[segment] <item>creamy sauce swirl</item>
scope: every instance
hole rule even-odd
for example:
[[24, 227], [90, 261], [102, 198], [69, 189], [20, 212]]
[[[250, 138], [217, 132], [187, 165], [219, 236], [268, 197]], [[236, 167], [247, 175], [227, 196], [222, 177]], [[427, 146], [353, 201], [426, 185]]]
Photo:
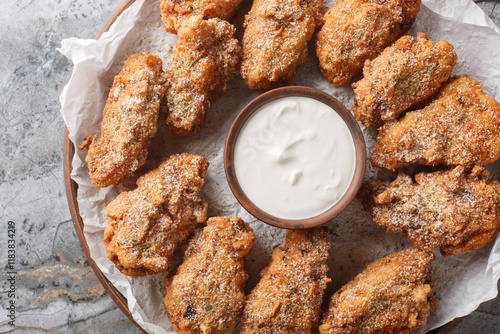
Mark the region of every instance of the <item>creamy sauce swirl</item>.
[[350, 185], [353, 176], [355, 164], [355, 148], [352, 136], [346, 124], [333, 108], [315, 99], [306, 97], [285, 97], [273, 101], [262, 106], [246, 121], [237, 137], [234, 154], [235, 173], [241, 188], [246, 195], [254, 204], [267, 213], [279, 218], [290, 219], [302, 219], [316, 216], [326, 211], [339, 201]]

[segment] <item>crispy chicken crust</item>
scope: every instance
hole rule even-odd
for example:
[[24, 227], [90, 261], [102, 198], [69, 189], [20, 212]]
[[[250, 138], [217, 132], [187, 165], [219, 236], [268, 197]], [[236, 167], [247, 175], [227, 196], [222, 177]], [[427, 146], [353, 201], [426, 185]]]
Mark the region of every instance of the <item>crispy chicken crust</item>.
[[183, 153], [178, 155], [174, 155], [167, 159], [157, 168], [140, 177], [137, 182], [138, 187], [132, 191], [121, 193], [106, 207], [106, 213], [109, 219], [104, 234], [104, 241], [109, 258], [123, 274], [135, 277], [158, 274], [167, 270], [175, 249], [195, 228], [197, 223], [205, 222], [207, 213], [207, 204], [199, 196], [209, 164], [205, 157]]
[[379, 126], [386, 122], [397, 119], [399, 115], [407, 109], [424, 101], [436, 92], [444, 82], [448, 80], [456, 62], [457, 58], [452, 45], [445, 41], [434, 43], [426, 38], [424, 33], [418, 33], [418, 37], [403, 36], [392, 45], [384, 50], [378, 57], [371, 61], [366, 61], [363, 70], [364, 78], [353, 85], [355, 97], [352, 109], [357, 120], [367, 127]]
[[371, 158], [371, 162], [373, 166], [393, 171], [402, 166], [412, 163], [418, 163], [426, 165], [435, 165], [442, 164], [448, 167], [462, 166], [469, 171], [476, 165], [484, 165], [494, 161], [500, 157], [500, 105], [494, 98], [483, 94], [482, 84], [470, 77], [466, 76], [452, 78], [439, 92], [429, 105], [423, 109], [409, 112], [400, 120], [387, 123], [379, 129], [379, 133]]
[[308, 55], [307, 44], [316, 29], [322, 25], [322, 0], [292, 0], [288, 1], [272, 0], [255, 0], [249, 13], [245, 18], [245, 30], [242, 43], [243, 57], [240, 74], [250, 89], [265, 90], [285, 85], [292, 85], [295, 79], [297, 67], [305, 64]]
[[165, 24], [165, 31], [176, 34], [181, 25], [188, 19], [193, 16], [200, 15], [205, 18], [219, 18], [224, 20], [228, 20], [232, 17], [243, 1], [244, 0], [213, 0], [209, 1], [203, 0], [185, 0], [181, 1], [177, 0], [161, 0], [160, 6], [162, 19]]
[[382, 52], [384, 48], [396, 41], [399, 37], [411, 27], [420, 9], [420, 0], [340, 0], [324, 15], [325, 24], [317, 35], [316, 46], [316, 51], [323, 74], [325, 79], [336, 86], [340, 86], [349, 82], [353, 76], [360, 72], [366, 59], [372, 59]]
[[431, 309], [435, 307], [438, 302], [432, 299], [433, 291], [433, 284], [431, 280], [431, 269], [430, 264], [435, 255], [413, 248], [400, 251], [383, 258], [367, 266], [365, 270], [333, 295], [328, 310], [322, 320], [319, 330], [321, 334], [340, 334], [361, 333], [365, 334], [378, 333], [408, 333], [425, 325]]
[[261, 279], [248, 297], [243, 313], [243, 324], [240, 334], [271, 334], [276, 333], [285, 334], [292, 333], [313, 334], [317, 329], [324, 290], [330, 279], [325, 276], [328, 270], [327, 262], [330, 245], [327, 239], [328, 235], [328, 229], [324, 227], [307, 230], [291, 230], [287, 233], [285, 245], [274, 250], [270, 265], [261, 272]]
[[96, 187], [106, 187], [110, 185], [121, 183], [124, 179], [132, 174], [145, 163], [149, 146], [156, 133], [160, 102], [165, 91], [163, 85], [165, 81], [161, 59], [157, 56], [144, 53], [137, 53], [131, 55], [124, 64], [120, 72], [114, 79], [104, 110], [100, 136], [94, 135], [87, 138], [79, 147], [79, 151], [88, 148], [85, 160], [88, 164], [90, 178]]
[[165, 298], [165, 305], [168, 310], [167, 314], [176, 333], [189, 334], [228, 334], [234, 332], [245, 301], [245, 295], [243, 289], [248, 276], [244, 271], [243, 262], [244, 257], [248, 257], [254, 242], [254, 234], [252, 228], [240, 218], [215, 217], [208, 220], [207, 225], [199, 235], [192, 239], [188, 248], [186, 258], [171, 281], [167, 286], [167, 294]]
[[481, 167], [475, 167], [471, 173], [466, 173], [463, 167], [457, 167], [450, 171], [443, 171], [431, 173], [420, 173], [415, 176], [415, 183], [410, 176], [399, 174], [396, 180], [391, 183], [375, 180], [364, 185], [360, 193], [359, 198], [363, 203], [366, 210], [371, 213], [374, 218], [374, 222], [392, 232], [401, 232], [418, 248], [427, 252], [439, 246], [443, 255], [454, 255], [472, 251], [482, 247], [494, 239], [500, 230], [500, 183], [490, 177], [489, 173]]
[[179, 30], [179, 38], [175, 45], [166, 72], [168, 76], [166, 97], [168, 109], [167, 123], [175, 136], [185, 136], [197, 133], [201, 130], [208, 110], [212, 102], [218, 99], [221, 93], [227, 90], [227, 84], [237, 72], [240, 53], [238, 42], [233, 36], [235, 29], [230, 23], [216, 18], [205, 20], [199, 15], [187, 19]]

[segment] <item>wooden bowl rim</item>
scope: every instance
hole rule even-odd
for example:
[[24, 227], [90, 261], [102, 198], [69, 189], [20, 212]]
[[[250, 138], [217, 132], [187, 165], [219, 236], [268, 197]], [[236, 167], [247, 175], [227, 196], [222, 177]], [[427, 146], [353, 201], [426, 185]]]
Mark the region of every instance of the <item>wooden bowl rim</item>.
[[[128, 307], [127, 299], [120, 293], [101, 271], [91, 256], [89, 248], [83, 231], [84, 227], [84, 223], [82, 217], [80, 216], [77, 198], [78, 184], [71, 178], [72, 164], [72, 160], [75, 153], [75, 147], [69, 138], [69, 129], [65, 126], [63, 145], [63, 156], [64, 178], [66, 194], [70, 212], [75, 230], [88, 262], [100, 282], [114, 302], [129, 319], [134, 324], [144, 333], [148, 332], [135, 321]], [[97, 35], [95, 39], [99, 39], [112, 25], [121, 14], [135, 2], [135, 0], [123, 0], [118, 6], [110, 15]]]
[[[288, 229], [302, 229], [315, 227], [329, 222], [341, 213], [352, 201], [355, 197], [363, 181], [366, 165], [366, 148], [363, 134], [357, 122], [347, 108], [339, 101], [329, 94], [314, 88], [303, 86], [286, 86], [269, 91], [257, 97], [244, 107], [231, 126], [226, 141], [224, 153], [224, 163], [226, 178], [232, 192], [240, 204], [251, 214], [258, 219], [273, 226]], [[274, 216], [262, 210], [247, 197], [239, 183], [234, 168], [234, 147], [238, 136], [245, 123], [250, 119], [255, 112], [264, 105], [277, 99], [286, 97], [306, 97], [314, 99], [331, 107], [345, 122], [352, 136], [355, 148], [355, 167], [350, 185], [339, 201], [328, 210], [313, 217], [302, 219], [285, 219]]]
[[[69, 132], [66, 126], [65, 127], [63, 142], [63, 161], [64, 179], [66, 195], [70, 212], [75, 230], [82, 248], [91, 267], [100, 282], [115, 303], [120, 309], [129, 319], [134, 324], [144, 333], [149, 333], [135, 321], [128, 307], [127, 299], [120, 293], [101, 271], [91, 256], [89, 248], [83, 231], [84, 223], [80, 215], [77, 199], [78, 185], [71, 177], [72, 167], [72, 160], [75, 153], [75, 147], [69, 138]], [[111, 26], [122, 13], [133, 4], [137, 0], [123, 0], [110, 15], [97, 35], [96, 39], [100, 38], [104, 32], [108, 31]], [[428, 334], [449, 334], [461, 321], [465, 317], [461, 317], [455, 319], [444, 325], [428, 332]]]

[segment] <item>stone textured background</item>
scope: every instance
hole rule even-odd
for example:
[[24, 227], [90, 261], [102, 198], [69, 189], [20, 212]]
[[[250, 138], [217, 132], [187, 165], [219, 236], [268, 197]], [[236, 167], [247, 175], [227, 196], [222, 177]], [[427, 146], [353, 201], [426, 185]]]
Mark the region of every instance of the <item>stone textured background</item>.
[[[56, 51], [62, 39], [73, 36], [81, 38], [93, 38], [112, 11], [119, 4], [120, 0], [0, 0], [0, 225], [0, 263], [2, 270], [0, 274], [0, 333], [141, 333], [115, 305], [95, 276], [86, 260], [74, 230], [65, 196], [62, 160], [62, 151], [64, 124], [60, 115], [58, 97], [71, 74], [72, 64]], [[3, 270], [7, 259], [7, 221], [16, 223], [17, 259], [16, 304], [17, 308], [16, 329], [7, 324], [7, 277]], [[456, 328], [452, 333], [500, 333], [500, 297], [482, 305]], [[475, 1], [500, 26], [500, 1]]]

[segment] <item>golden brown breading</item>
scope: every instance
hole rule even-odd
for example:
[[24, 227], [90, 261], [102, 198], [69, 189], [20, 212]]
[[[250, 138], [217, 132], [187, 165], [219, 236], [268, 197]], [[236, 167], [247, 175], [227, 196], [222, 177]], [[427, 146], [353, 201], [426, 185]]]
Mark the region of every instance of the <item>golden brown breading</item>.
[[430, 251], [437, 247], [441, 247], [441, 254], [446, 255], [453, 255], [472, 251], [485, 245], [494, 239], [500, 230], [500, 183], [491, 178], [489, 173], [481, 167], [475, 167], [470, 174], [465, 172], [463, 167], [457, 167], [450, 171], [416, 174], [414, 183], [411, 177], [404, 174], [399, 174], [396, 180], [391, 183], [375, 180], [364, 185], [358, 197], [363, 203], [367, 211], [371, 213], [374, 218], [374, 222], [392, 232], [401, 232], [418, 248], [425, 251]]
[[245, 295], [243, 289], [248, 276], [244, 271], [243, 258], [248, 257], [254, 242], [254, 234], [252, 228], [240, 218], [217, 217], [208, 219], [207, 225], [196, 239], [190, 242], [197, 244], [193, 247], [189, 247], [187, 256], [175, 275], [167, 286], [167, 294], [165, 298], [165, 305], [168, 309], [167, 313], [174, 329], [177, 333], [188, 334], [231, 334], [235, 329], [245, 301]]
[[443, 164], [449, 167], [462, 166], [469, 170], [476, 165], [482, 165], [493, 162], [500, 157], [500, 105], [494, 98], [483, 94], [482, 84], [470, 77], [466, 76], [451, 79], [440, 91], [435, 99], [424, 109], [409, 112], [400, 120], [387, 123], [379, 129], [377, 140], [370, 160], [373, 166], [393, 171], [402, 166], [412, 163], [418, 163], [426, 165], [434, 165]]
[[436, 92], [444, 82], [448, 80], [456, 62], [457, 58], [452, 45], [445, 41], [434, 43], [426, 38], [424, 33], [419, 33], [417, 38], [410, 36], [402, 37], [389, 47], [384, 50], [378, 57], [371, 61], [366, 61], [363, 70], [364, 78], [353, 85], [355, 97], [352, 109], [357, 120], [367, 127], [379, 126], [386, 122], [397, 119], [399, 115], [410, 107], [419, 104]]
[[89, 148], [85, 160], [88, 164], [90, 178], [96, 187], [106, 187], [113, 184], [119, 184], [145, 163], [149, 146], [156, 133], [160, 102], [165, 91], [163, 85], [165, 81], [162, 69], [162, 61], [158, 56], [142, 53], [137, 53], [130, 56], [124, 64], [120, 72], [114, 79], [104, 110], [100, 136], [94, 135], [87, 138], [78, 149]]
[[293, 0], [289, 1], [271, 0], [255, 0], [249, 13], [245, 18], [245, 30], [242, 43], [243, 56], [240, 73], [248, 87], [253, 89], [264, 90], [280, 86], [293, 84], [295, 79], [297, 66], [305, 64], [308, 55], [307, 44], [314, 32], [322, 23], [322, 0]]
[[348, 83], [363, 67], [365, 60], [372, 59], [381, 53], [383, 49], [394, 42], [406, 31], [411, 27], [420, 9], [420, 0], [339, 0], [325, 15], [325, 24], [317, 35], [316, 46], [316, 52], [318, 56], [321, 69], [325, 78], [335, 86], [339, 86]]
[[109, 219], [104, 234], [104, 241], [109, 258], [122, 273], [134, 277], [156, 274], [167, 270], [175, 249], [194, 229], [197, 223], [205, 222], [207, 213], [207, 203], [198, 196], [203, 185], [209, 163], [205, 157], [185, 153], [172, 156], [164, 161], [159, 167], [147, 173], [138, 179], [137, 183], [138, 187], [132, 191], [122, 193], [107, 206], [106, 213]]
[[434, 255], [412, 248], [400, 251], [383, 258], [367, 266], [365, 270], [333, 295], [328, 310], [322, 320], [319, 330], [321, 334], [340, 334], [361, 333], [365, 334], [378, 333], [408, 333], [425, 325], [431, 309], [435, 307], [438, 302], [432, 299], [433, 291], [433, 284], [431, 280], [431, 268], [430, 264], [434, 259]]
[[175, 34], [185, 20], [196, 15], [201, 15], [205, 18], [219, 18], [225, 20], [229, 20], [233, 15], [244, 0], [213, 0], [209, 1], [203, 0], [185, 0], [181, 1], [177, 0], [161, 0], [161, 4], [160, 4], [162, 19], [165, 24], [165, 31]]
[[283, 334], [294, 333], [311, 334], [316, 332], [319, 319], [324, 290], [330, 279], [326, 277], [328, 269], [327, 262], [330, 245], [327, 239], [329, 230], [325, 227], [306, 230], [292, 230], [287, 233], [285, 245], [274, 250], [270, 265], [261, 272], [261, 279], [248, 297], [243, 313], [243, 324], [240, 334], [271, 334], [278, 333]]
[[175, 136], [186, 136], [201, 131], [208, 110], [212, 102], [219, 98], [221, 93], [227, 90], [227, 84], [238, 71], [237, 67], [240, 54], [240, 48], [237, 41], [233, 36], [235, 28], [227, 22], [216, 18], [205, 20], [200, 16], [195, 16], [186, 20], [179, 30], [179, 38], [175, 45], [167, 70], [167, 88], [166, 97], [168, 108], [167, 122]]

